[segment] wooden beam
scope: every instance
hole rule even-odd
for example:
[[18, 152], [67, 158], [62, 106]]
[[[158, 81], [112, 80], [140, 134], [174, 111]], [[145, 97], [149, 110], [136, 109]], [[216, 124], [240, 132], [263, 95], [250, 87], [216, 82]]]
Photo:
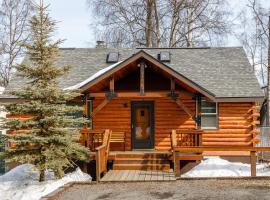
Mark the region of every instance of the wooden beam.
[[110, 80], [110, 85], [109, 89], [110, 87], [110, 92], [113, 93], [114, 93], [115, 88], [115, 84], [114, 77], [111, 77]]
[[183, 102], [179, 99], [178, 99], [175, 101], [177, 105], [181, 108], [193, 119], [193, 117], [192, 113], [189, 109], [189, 108], [186, 107]]
[[250, 151], [248, 152], [255, 151], [253, 152], [262, 151], [270, 151], [270, 147], [256, 147], [248, 146], [244, 147], [229, 146], [225, 147], [174, 147], [174, 150], [180, 152], [184, 153], [186, 152], [201, 153], [207, 151]]
[[104, 100], [104, 101], [95, 108], [90, 116], [90, 118], [94, 118], [92, 117], [94, 116], [107, 105], [110, 101], [107, 99]]
[[180, 173], [180, 169], [181, 165], [180, 167], [180, 161], [177, 156], [175, 151], [173, 151], [173, 155], [174, 169], [174, 174], [176, 177], [180, 177], [181, 171]]
[[175, 79], [173, 78], [171, 78], [171, 93], [174, 93], [175, 91]]
[[141, 62], [140, 65], [140, 95], [143, 96], [144, 96], [145, 90], [145, 63]]
[[[143, 97], [155, 98], [161, 98], [168, 97], [169, 95], [169, 91], [167, 92], [145, 92]], [[117, 97], [124, 98], [128, 97], [132, 98], [141, 97], [139, 93], [138, 95], [138, 92], [118, 92], [116, 93]], [[102, 98], [106, 97], [106, 93], [91, 93], [91, 97]]]
[[[170, 91], [161, 91], [159, 92], [145, 92], [143, 97], [153, 98], [165, 98], [170, 97]], [[131, 98], [142, 97], [138, 92], [117, 92], [116, 95], [117, 97], [122, 98], [130, 97]], [[104, 92], [100, 92], [98, 93], [90, 93], [90, 96], [93, 97], [100, 98], [104, 98], [106, 97], [106, 93]], [[181, 94], [185, 94], [185, 92], [176, 92], [176, 94], [181, 95]]]

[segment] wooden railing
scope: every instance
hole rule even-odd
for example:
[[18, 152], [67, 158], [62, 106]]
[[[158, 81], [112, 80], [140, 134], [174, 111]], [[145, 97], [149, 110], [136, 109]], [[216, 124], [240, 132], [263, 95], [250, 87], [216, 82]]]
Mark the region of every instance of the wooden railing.
[[96, 180], [100, 182], [101, 174], [107, 171], [107, 162], [109, 154], [110, 146], [110, 140], [112, 132], [111, 130], [105, 130], [104, 134], [103, 139], [102, 145], [101, 145], [95, 149], [96, 151]]
[[[180, 160], [178, 156], [176, 155], [179, 153], [201, 153], [209, 151], [214, 151], [218, 152], [227, 151], [241, 151], [250, 152], [251, 176], [254, 177], [256, 176], [256, 152], [261, 151], [270, 151], [270, 147], [268, 146], [255, 147], [251, 146], [242, 147], [236, 146], [212, 146], [214, 147], [206, 146], [208, 147], [202, 146], [201, 140], [202, 136], [202, 132], [200, 131], [194, 130], [196, 131], [191, 131], [188, 133], [184, 131], [178, 130], [173, 130], [171, 136], [172, 149], [174, 166], [174, 173], [176, 177], [180, 177]], [[185, 139], [186, 135], [191, 135], [190, 139]]]
[[202, 146], [202, 131], [200, 130], [190, 129], [192, 130], [172, 130], [171, 137], [171, 145], [173, 157], [174, 167], [174, 172], [175, 176], [180, 176], [180, 162], [177, 156], [178, 151], [176, 149], [179, 147], [184, 147], [188, 148], [193, 147], [197, 147]]
[[175, 147], [184, 147], [182, 146], [189, 147], [194, 147], [201, 146], [202, 144], [202, 131], [200, 130], [193, 130], [195, 129], [188, 130], [186, 129], [182, 130], [178, 129], [180, 130], [172, 130], [171, 137], [171, 142], [172, 148]]
[[82, 136], [81, 137], [81, 144], [88, 148], [91, 152], [93, 152], [97, 150], [95, 149], [103, 143], [104, 131], [98, 131], [87, 129], [82, 129], [81, 132]]

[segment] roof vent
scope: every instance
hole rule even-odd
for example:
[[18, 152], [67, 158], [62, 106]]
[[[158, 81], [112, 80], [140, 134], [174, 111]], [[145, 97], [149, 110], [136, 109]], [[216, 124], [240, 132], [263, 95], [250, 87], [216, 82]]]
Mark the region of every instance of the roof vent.
[[171, 58], [170, 53], [169, 51], [161, 51], [159, 55], [158, 53], [158, 60], [160, 60], [162, 62], [170, 62]]
[[111, 52], [107, 54], [106, 62], [109, 63], [117, 63], [119, 59], [119, 53], [117, 52]]

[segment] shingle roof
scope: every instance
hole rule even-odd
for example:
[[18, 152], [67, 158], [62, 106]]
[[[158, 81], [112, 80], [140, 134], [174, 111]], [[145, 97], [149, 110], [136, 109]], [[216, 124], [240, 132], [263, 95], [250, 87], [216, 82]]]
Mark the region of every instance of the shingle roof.
[[[170, 52], [171, 56], [171, 62], [166, 64], [166, 65], [212, 93], [217, 97], [227, 98], [228, 97], [262, 97], [263, 95], [253, 70], [242, 47], [223, 47], [221, 48], [172, 48], [164, 49], [155, 48], [133, 49], [118, 49], [96, 48], [72, 48], [60, 49], [61, 56], [57, 64], [60, 65], [71, 65], [72, 69], [69, 74], [61, 78], [60, 79], [60, 87], [65, 88], [78, 84], [111, 64], [106, 63], [106, 57], [109, 52], [119, 52], [120, 56], [120, 61], [127, 59], [140, 50], [144, 51], [156, 59], [158, 54], [165, 50]], [[4, 98], [8, 91], [20, 89], [27, 81], [14, 75], [2, 98]], [[27, 58], [23, 61], [27, 63]]]

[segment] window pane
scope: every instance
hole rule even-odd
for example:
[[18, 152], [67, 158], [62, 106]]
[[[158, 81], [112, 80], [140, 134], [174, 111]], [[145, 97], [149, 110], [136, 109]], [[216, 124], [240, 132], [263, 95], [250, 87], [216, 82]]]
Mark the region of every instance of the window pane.
[[204, 100], [202, 100], [201, 108], [201, 112], [204, 113], [216, 113], [216, 104], [215, 102], [211, 102]]
[[201, 126], [204, 128], [217, 128], [217, 122], [216, 117], [218, 116], [214, 115], [202, 115], [201, 118]]

